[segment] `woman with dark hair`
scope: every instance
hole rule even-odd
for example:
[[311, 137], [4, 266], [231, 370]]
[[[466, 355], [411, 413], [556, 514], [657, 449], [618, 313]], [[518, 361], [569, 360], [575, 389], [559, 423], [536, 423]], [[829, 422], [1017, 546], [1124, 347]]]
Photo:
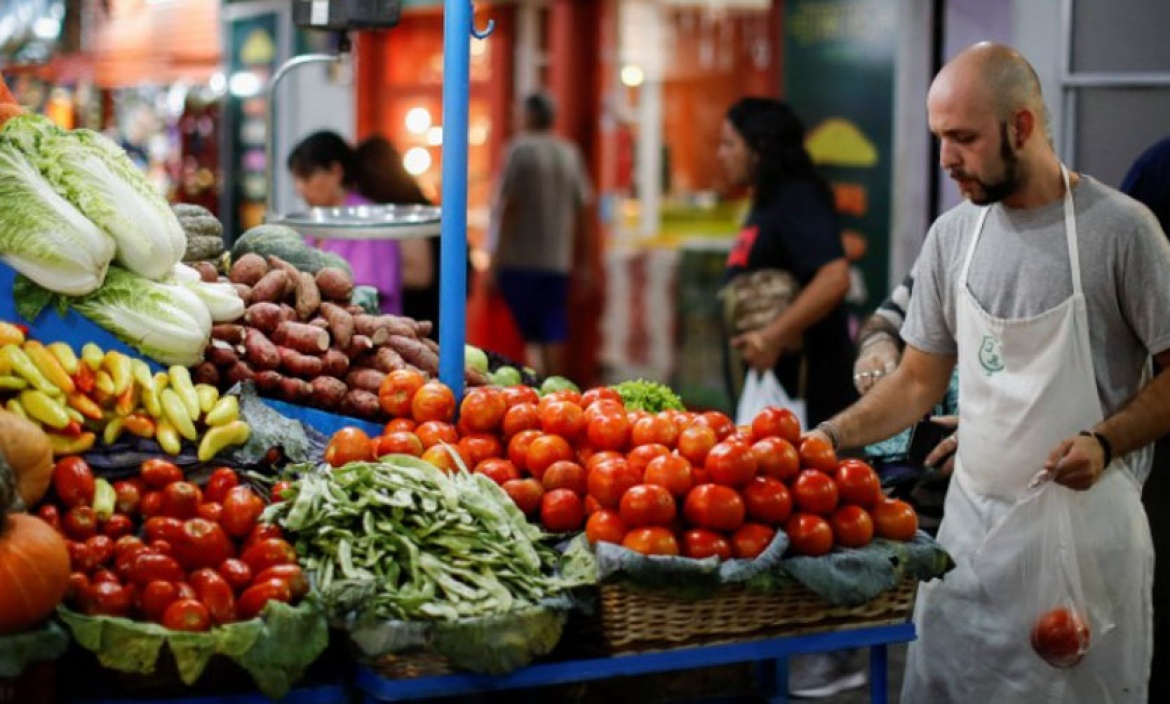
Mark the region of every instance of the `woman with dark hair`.
[[[851, 381], [853, 354], [843, 301], [850, 284], [849, 266], [843, 250], [832, 193], [816, 172], [803, 144], [805, 132], [801, 122], [785, 104], [776, 100], [748, 97], [731, 106], [724, 122], [717, 156], [731, 181], [751, 189], [752, 205], [727, 261], [725, 280], [729, 281], [739, 274], [772, 268], [792, 274], [800, 288], [791, 305], [761, 326], [730, 338], [731, 354], [738, 354], [746, 366], [761, 371], [772, 370], [790, 397], [805, 399], [808, 427], [814, 427], [858, 398]], [[737, 388], [741, 380], [731, 380]]]

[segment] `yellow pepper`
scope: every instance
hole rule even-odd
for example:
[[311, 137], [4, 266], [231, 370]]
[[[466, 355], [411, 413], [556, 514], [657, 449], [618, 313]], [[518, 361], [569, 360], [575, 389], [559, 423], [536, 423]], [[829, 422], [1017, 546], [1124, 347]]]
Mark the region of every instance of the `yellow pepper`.
[[169, 368], [170, 385], [182, 401], [190, 418], [196, 421], [200, 416], [200, 401], [187, 368], [179, 365], [174, 365]]
[[149, 439], [155, 437], [157, 426], [155, 420], [146, 414], [138, 413], [131, 413], [125, 417], [123, 425], [126, 431], [136, 436]]
[[6, 375], [0, 375], [0, 389], [15, 390], [22, 390], [28, 388], [28, 381], [22, 377], [8, 374]]
[[35, 389], [26, 389], [19, 394], [20, 402], [29, 416], [45, 425], [58, 430], [64, 430], [70, 423], [70, 418], [62, 404], [43, 392]]
[[196, 384], [195, 390], [199, 400], [200, 412], [205, 415], [210, 412], [219, 400], [219, 392], [217, 388], [208, 384]]
[[119, 394], [115, 398], [114, 411], [120, 415], [128, 415], [138, 407], [138, 388], [131, 378], [131, 383]]
[[151, 373], [148, 365], [143, 360], [133, 359], [131, 363], [132, 373], [134, 380], [140, 388], [141, 405], [152, 417], [158, 418], [162, 412], [154, 377]]
[[46, 379], [60, 390], [64, 394], [72, 393], [75, 389], [73, 381], [56, 357], [43, 344], [36, 340], [27, 340], [22, 348], [26, 355]]
[[101, 369], [105, 353], [101, 348], [94, 343], [90, 342], [83, 345], [81, 352], [81, 360], [95, 373]]
[[175, 428], [164, 418], [160, 418], [157, 423], [156, 432], [156, 440], [164, 451], [173, 456], [178, 455], [181, 450], [181, 440]]
[[76, 392], [66, 396], [66, 401], [69, 407], [74, 409], [86, 418], [97, 420], [102, 420], [102, 410], [95, 401], [84, 394]]
[[12, 370], [25, 379], [36, 389], [52, 396], [60, 395], [62, 390], [49, 381], [40, 371], [28, 356], [19, 346], [9, 344], [0, 349], [0, 353], [7, 357]]
[[239, 409], [237, 396], [231, 395], [225, 395], [220, 398], [212, 409], [206, 414], [205, 423], [210, 426], [221, 426], [238, 419], [239, 415]]
[[75, 437], [71, 437], [52, 432], [45, 433], [50, 441], [50, 445], [55, 456], [83, 454], [93, 448], [96, 438], [95, 432], [83, 432]]
[[210, 460], [227, 447], [245, 444], [250, 436], [250, 428], [247, 423], [241, 420], [236, 420], [222, 426], [213, 427], [205, 433], [199, 445], [197, 455], [199, 460], [205, 462]]
[[57, 359], [67, 374], [71, 376], [77, 374], [81, 365], [72, 347], [67, 342], [55, 342], [46, 346]]
[[0, 321], [0, 345], [13, 344], [19, 345], [23, 343], [26, 338], [22, 329], [8, 322]]
[[181, 436], [193, 442], [199, 438], [192, 419], [188, 414], [186, 408], [179, 396], [174, 389], [168, 388], [162, 391], [160, 399], [164, 417], [170, 422]]
[[110, 350], [105, 353], [102, 362], [102, 368], [109, 373], [114, 383], [114, 396], [121, 395], [133, 381], [130, 357], [115, 350]]
[[125, 417], [114, 417], [106, 424], [103, 430], [103, 441], [105, 445], [113, 445], [121, 436], [125, 428]]

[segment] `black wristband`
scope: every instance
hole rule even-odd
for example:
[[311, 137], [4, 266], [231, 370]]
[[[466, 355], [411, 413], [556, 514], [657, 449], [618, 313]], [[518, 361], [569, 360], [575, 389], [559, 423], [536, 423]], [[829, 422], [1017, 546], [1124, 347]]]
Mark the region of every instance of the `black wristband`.
[[1088, 430], [1083, 430], [1078, 435], [1094, 438], [1102, 448], [1104, 456], [1104, 466], [1107, 467], [1111, 463], [1113, 455], [1113, 451], [1111, 443], [1106, 436], [1099, 432]]

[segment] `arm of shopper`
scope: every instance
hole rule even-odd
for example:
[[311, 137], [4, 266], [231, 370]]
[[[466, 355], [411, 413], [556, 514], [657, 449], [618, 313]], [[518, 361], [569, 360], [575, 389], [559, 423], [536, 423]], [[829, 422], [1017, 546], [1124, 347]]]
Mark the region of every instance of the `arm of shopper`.
[[900, 363], [895, 371], [854, 404], [829, 420], [825, 429], [814, 429], [805, 435], [819, 435], [839, 448], [861, 447], [890, 437], [910, 426], [930, 411], [946, 392], [955, 363], [954, 355], [934, 355], [907, 345]]
[[739, 335], [731, 339], [731, 345], [738, 350], [747, 364], [755, 369], [764, 370], [772, 368], [784, 351], [796, 347], [805, 330], [826, 316], [841, 303], [849, 289], [849, 265], [844, 257], [831, 261], [818, 269], [813, 278], [786, 310], [764, 328]]
[[1085, 490], [1094, 485], [1106, 468], [1106, 443], [1115, 458], [1145, 446], [1170, 432], [1170, 351], [1164, 351], [1154, 358], [1160, 372], [1132, 400], [1119, 411], [1088, 430], [1101, 436], [1104, 442], [1090, 435], [1075, 435], [1062, 441], [1050, 454], [1045, 468], [1053, 472], [1054, 480], [1072, 489]]
[[399, 240], [402, 260], [402, 283], [404, 288], [417, 289], [422, 289], [430, 286], [435, 277], [436, 268], [430, 244], [426, 238], [407, 238]]

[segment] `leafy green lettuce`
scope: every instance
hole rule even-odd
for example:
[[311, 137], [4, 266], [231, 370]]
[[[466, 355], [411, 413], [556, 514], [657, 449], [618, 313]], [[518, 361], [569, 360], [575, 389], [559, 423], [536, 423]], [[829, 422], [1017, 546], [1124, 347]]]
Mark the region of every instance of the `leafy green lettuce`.
[[15, 269], [49, 290], [67, 295], [85, 295], [99, 288], [115, 252], [115, 243], [73, 205], [58, 194], [22, 149], [21, 140], [11, 137], [9, 126], [25, 118], [21, 116], [11, 119], [0, 134], [0, 222], [0, 257]]
[[99, 133], [83, 129], [68, 131], [58, 129], [45, 118], [34, 114], [12, 119], [4, 128], [6, 132], [22, 133], [27, 136], [21, 140], [28, 156], [58, 193], [66, 199], [113, 239], [116, 245], [115, 260], [127, 269], [152, 280], [161, 280], [182, 257], [186, 246], [185, 236], [177, 219], [164, 198], [158, 193], [120, 147]]

